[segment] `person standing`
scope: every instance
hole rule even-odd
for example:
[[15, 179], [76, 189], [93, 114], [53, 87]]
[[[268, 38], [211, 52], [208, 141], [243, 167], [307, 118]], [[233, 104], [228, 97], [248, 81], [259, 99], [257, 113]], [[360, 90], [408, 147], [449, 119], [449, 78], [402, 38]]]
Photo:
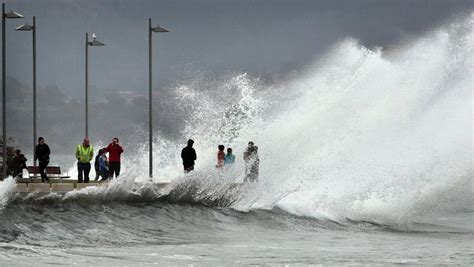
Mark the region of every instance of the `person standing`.
[[122, 147], [121, 147], [119, 143], [119, 139], [116, 137], [112, 139], [112, 143], [111, 143], [107, 146], [106, 150], [109, 154], [109, 178], [113, 178], [114, 174], [116, 178], [118, 178], [120, 174], [121, 166], [121, 155], [124, 151]]
[[232, 152], [232, 148], [227, 148], [227, 152], [224, 159], [224, 164], [229, 166], [235, 163], [235, 156]]
[[39, 137], [38, 139], [38, 143], [35, 149], [34, 161], [36, 162], [38, 160], [40, 174], [42, 183], [46, 182], [50, 182], [45, 171], [47, 167], [49, 164], [50, 158], [50, 154], [51, 152], [49, 147], [45, 142], [45, 141], [43, 137]]
[[186, 147], [182, 149], [181, 155], [182, 161], [183, 159], [184, 172], [187, 173], [194, 170], [195, 159], [196, 160], [197, 160], [197, 156], [195, 151], [193, 147], [194, 141], [191, 139], [189, 139]]
[[245, 170], [245, 175], [244, 182], [258, 182], [259, 170], [259, 157], [257, 153], [258, 151], [258, 147], [254, 145], [254, 142], [250, 141], [248, 144], [247, 150], [244, 152]]
[[225, 151], [224, 153], [225, 146], [223, 145], [218, 145], [217, 159], [217, 163], [216, 168], [218, 169], [222, 169], [224, 165], [225, 157]]
[[78, 183], [88, 183], [89, 181], [89, 175], [91, 167], [90, 161], [93, 159], [93, 148], [89, 143], [89, 139], [85, 137], [82, 144], [79, 144], [76, 148], [76, 152], [75, 154], [78, 161], [77, 165], [78, 167]]

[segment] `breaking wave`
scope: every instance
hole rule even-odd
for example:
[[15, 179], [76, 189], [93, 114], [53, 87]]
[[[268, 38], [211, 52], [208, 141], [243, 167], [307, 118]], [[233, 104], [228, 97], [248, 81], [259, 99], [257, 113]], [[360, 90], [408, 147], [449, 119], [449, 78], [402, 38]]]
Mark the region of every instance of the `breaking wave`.
[[[175, 100], [185, 125], [176, 139], [167, 139], [157, 133], [154, 145], [155, 181], [172, 181], [168, 191], [156, 191], [152, 184], [146, 181], [148, 160], [145, 143], [137, 156], [125, 159], [123, 178], [103, 188], [82, 190], [55, 197], [62, 201], [122, 201], [136, 203], [195, 203], [210, 206], [232, 207], [236, 211], [251, 213], [260, 210], [279, 210], [299, 216], [338, 223], [353, 221], [366, 221], [379, 224], [403, 224], [436, 217], [446, 214], [471, 211], [474, 203], [472, 157], [472, 92], [474, 65], [474, 15], [429, 33], [424, 37], [388, 51], [383, 48], [368, 49], [352, 39], [345, 40], [335, 46], [326, 56], [304, 71], [289, 75], [288, 79], [270, 84], [245, 74], [215, 80], [199, 77], [175, 88]], [[250, 139], [258, 145], [261, 160], [260, 183], [237, 186], [232, 184], [243, 180], [242, 152]], [[188, 138], [194, 139], [198, 157], [195, 173], [185, 177], [182, 170], [179, 152]], [[218, 143], [233, 148], [238, 160], [233, 168], [219, 174], [215, 168], [215, 155]], [[20, 200], [12, 198], [13, 181], [2, 182], [0, 189], [0, 206]], [[143, 182], [139, 187], [133, 186], [134, 182]]]

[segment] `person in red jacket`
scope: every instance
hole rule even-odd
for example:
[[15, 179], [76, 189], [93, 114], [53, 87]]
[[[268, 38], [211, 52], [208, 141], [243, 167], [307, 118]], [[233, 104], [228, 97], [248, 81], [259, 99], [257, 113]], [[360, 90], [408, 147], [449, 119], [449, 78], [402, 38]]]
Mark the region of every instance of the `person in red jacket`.
[[115, 176], [117, 179], [120, 174], [121, 162], [121, 155], [124, 151], [122, 147], [121, 147], [119, 143], [119, 139], [115, 137], [115, 138], [112, 139], [112, 143], [111, 143], [107, 146], [106, 150], [109, 154], [109, 178], [113, 178], [115, 172]]

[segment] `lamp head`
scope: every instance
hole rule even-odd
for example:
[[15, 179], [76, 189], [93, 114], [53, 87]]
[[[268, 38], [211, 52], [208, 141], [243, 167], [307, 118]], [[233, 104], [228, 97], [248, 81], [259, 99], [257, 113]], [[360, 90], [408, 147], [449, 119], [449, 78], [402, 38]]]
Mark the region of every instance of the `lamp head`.
[[4, 13], [5, 18], [10, 19], [20, 18], [24, 18], [24, 16], [18, 13], [11, 11], [9, 12], [5, 14]]
[[158, 25], [156, 27], [152, 27], [149, 29], [153, 32], [169, 32], [169, 30], [165, 28]]
[[16, 28], [15, 29], [15, 30], [20, 31], [31, 31], [35, 28], [34, 27], [28, 24], [24, 24]]
[[92, 35], [92, 42], [89, 42], [89, 45], [92, 46], [105, 46], [105, 44], [97, 40], [97, 36], [94, 32]]

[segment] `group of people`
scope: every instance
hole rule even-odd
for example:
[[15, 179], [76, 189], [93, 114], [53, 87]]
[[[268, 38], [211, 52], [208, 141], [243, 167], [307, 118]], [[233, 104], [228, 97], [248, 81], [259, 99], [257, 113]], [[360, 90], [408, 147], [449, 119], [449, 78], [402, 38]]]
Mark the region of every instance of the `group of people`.
[[230, 166], [235, 163], [235, 155], [232, 154], [232, 148], [227, 148], [227, 153], [224, 152], [225, 148], [225, 146], [223, 145], [219, 145], [218, 148], [217, 159], [217, 163], [216, 168], [221, 170], [225, 167], [223, 166]]
[[[100, 177], [102, 181], [106, 181], [113, 178], [113, 177], [118, 178], [120, 174], [121, 164], [121, 155], [124, 151], [122, 147], [119, 143], [119, 139], [115, 137], [107, 147], [99, 150], [95, 158], [94, 166], [96, 174], [95, 181], [98, 181]], [[77, 145], [75, 155], [77, 160], [78, 176], [78, 183], [89, 183], [89, 175], [91, 168], [91, 162], [94, 156], [93, 148], [90, 144], [89, 139], [85, 138], [82, 144]], [[109, 156], [107, 159], [107, 152]]]
[[[94, 181], [106, 181], [114, 177], [119, 178], [121, 167], [121, 154], [125, 151], [119, 143], [119, 139], [115, 137], [108, 146], [99, 150], [95, 158], [94, 166], [96, 175]], [[90, 143], [88, 138], [85, 138], [81, 144], [77, 145], [75, 153], [77, 161], [78, 179], [78, 183], [89, 183], [89, 175], [91, 168], [91, 162], [94, 157], [94, 150]], [[259, 170], [259, 162], [258, 147], [254, 145], [254, 142], [250, 141], [243, 155], [243, 159], [245, 163], [245, 175], [244, 182], [258, 182]], [[39, 173], [40, 173], [42, 182], [50, 182], [45, 170], [49, 164], [51, 151], [44, 138], [39, 136], [36, 147], [34, 157], [35, 162], [38, 161]], [[193, 172], [197, 154], [193, 147], [194, 141], [189, 139], [186, 146], [181, 150], [181, 156], [185, 173]], [[225, 154], [225, 145], [218, 145], [216, 168], [220, 171], [235, 164], [235, 157], [232, 148], [228, 147]], [[27, 168], [26, 164], [27, 160], [20, 150], [16, 150], [14, 155], [9, 163], [9, 174], [15, 177], [21, 174], [23, 170]]]
[[[24, 169], [27, 169], [27, 159], [23, 153], [18, 149], [7, 152], [8, 157], [7, 164], [7, 172], [9, 176], [16, 177], [21, 177]], [[35, 148], [34, 162], [39, 161], [39, 171], [41, 175], [43, 182], [49, 181], [45, 173], [45, 169], [49, 163], [50, 150], [47, 144], [45, 144], [43, 136], [38, 138], [38, 143]]]
[[13, 177], [17, 177], [21, 175], [23, 170], [27, 168], [26, 164], [27, 160], [24, 154], [22, 154], [21, 150], [17, 149], [15, 150], [11, 149], [13, 150], [7, 151], [8, 158], [7, 161], [7, 174], [12, 176]]
[[[121, 163], [121, 155], [124, 151], [122, 147], [120, 146], [118, 138], [113, 138], [112, 142], [105, 148], [100, 149], [98, 154], [95, 159], [96, 182], [101, 177], [101, 181], [105, 181], [115, 176], [116, 178], [120, 175]], [[89, 140], [85, 138], [82, 144], [77, 145], [75, 155], [77, 160], [78, 176], [78, 183], [88, 183], [91, 166], [90, 162], [92, 161], [94, 154], [93, 147], [89, 144]], [[45, 142], [44, 137], [39, 137], [38, 142], [35, 148], [34, 161], [38, 161], [38, 169], [42, 182], [49, 182], [46, 170], [49, 164], [51, 151], [49, 147]], [[27, 169], [27, 160], [20, 150], [14, 150], [9, 158], [7, 165], [8, 174], [14, 177], [19, 177], [22, 175], [23, 169]], [[107, 153], [109, 154], [109, 158], [107, 158]]]
[[[253, 143], [255, 142], [250, 141], [244, 153], [243, 152], [243, 157], [245, 164], [245, 175], [244, 182], [258, 182], [259, 170], [259, 164], [260, 162], [258, 154], [258, 147]], [[195, 150], [193, 147], [194, 141], [191, 139], [189, 139], [186, 147], [182, 149], [181, 156], [183, 162], [184, 172], [188, 173], [194, 170], [195, 161], [197, 160], [197, 155]], [[217, 160], [216, 168], [219, 170], [222, 170], [226, 168], [226, 166], [232, 166], [235, 162], [235, 156], [232, 152], [232, 148], [227, 148], [227, 153], [224, 152], [226, 146], [222, 145], [218, 145]]]
[[[116, 178], [120, 175], [121, 155], [124, 151], [122, 147], [120, 146], [118, 138], [113, 138], [111, 143], [106, 148], [100, 149], [98, 154], [95, 159], [96, 182], [101, 177], [101, 181], [105, 181], [115, 176]], [[78, 178], [78, 183], [88, 183], [91, 166], [90, 162], [92, 161], [94, 154], [93, 148], [90, 144], [88, 138], [85, 138], [82, 144], [77, 145], [75, 155], [77, 160]], [[38, 161], [38, 167], [42, 182], [49, 182], [49, 178], [47, 176], [46, 169], [49, 164], [51, 151], [49, 147], [45, 142], [44, 137], [39, 137], [35, 150], [34, 158], [35, 162]], [[22, 173], [22, 170], [27, 168], [26, 163], [26, 159], [22, 153], [12, 158], [18, 162], [18, 168], [11, 168], [14, 170], [13, 177], [15, 177]], [[106, 153], [109, 153], [109, 159], [107, 159]], [[16, 153], [21, 153], [18, 149]]]

